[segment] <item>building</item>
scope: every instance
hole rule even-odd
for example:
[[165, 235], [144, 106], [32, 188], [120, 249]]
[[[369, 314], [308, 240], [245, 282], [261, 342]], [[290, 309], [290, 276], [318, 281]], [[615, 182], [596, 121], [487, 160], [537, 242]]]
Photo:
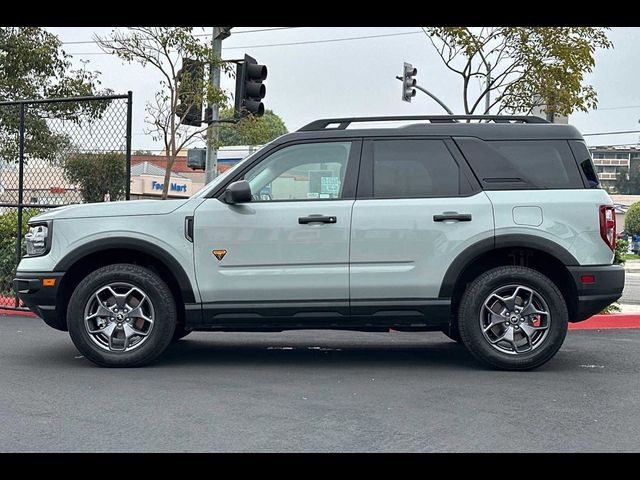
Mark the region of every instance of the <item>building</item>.
[[[25, 165], [23, 177], [23, 200], [24, 204], [57, 205], [62, 205], [81, 202], [82, 197], [78, 188], [66, 179], [63, 168], [55, 165], [43, 164], [35, 162]], [[0, 204], [14, 204], [18, 202], [19, 173], [17, 164], [9, 163], [0, 161]]]
[[640, 162], [640, 145], [638, 146], [600, 146], [588, 147], [593, 159], [595, 167], [602, 185], [609, 190], [614, 187], [617, 178], [622, 168], [629, 169], [631, 165]]
[[[130, 196], [132, 200], [141, 199], [151, 199], [160, 197], [163, 191], [165, 173], [165, 169], [158, 166], [148, 161], [145, 161], [140, 163], [132, 164], [131, 171], [131, 183]], [[173, 170], [169, 181], [168, 198], [188, 198], [199, 190], [204, 186], [204, 182], [195, 182], [190, 178]]]
[[[152, 198], [157, 198], [161, 195], [167, 161], [163, 151], [160, 155], [132, 155], [131, 199]], [[169, 198], [187, 198], [202, 188], [205, 184], [205, 172], [201, 170], [194, 170], [187, 166], [187, 150], [182, 150], [178, 154], [173, 164], [169, 190], [168, 194]], [[222, 174], [247, 156], [260, 148], [249, 146], [229, 146], [218, 149], [218, 173]]]

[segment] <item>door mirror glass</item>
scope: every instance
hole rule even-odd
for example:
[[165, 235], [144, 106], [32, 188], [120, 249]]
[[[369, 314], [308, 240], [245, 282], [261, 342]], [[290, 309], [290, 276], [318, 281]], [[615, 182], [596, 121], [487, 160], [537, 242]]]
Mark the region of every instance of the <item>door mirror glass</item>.
[[225, 191], [224, 196], [224, 201], [229, 204], [235, 204], [251, 202], [252, 199], [251, 188], [248, 182], [244, 180], [240, 180], [242, 181], [237, 181], [230, 184]]

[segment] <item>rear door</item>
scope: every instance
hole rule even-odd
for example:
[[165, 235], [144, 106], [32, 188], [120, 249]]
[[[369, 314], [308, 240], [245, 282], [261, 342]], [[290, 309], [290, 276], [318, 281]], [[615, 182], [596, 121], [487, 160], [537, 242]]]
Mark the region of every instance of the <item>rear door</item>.
[[390, 321], [419, 325], [447, 322], [449, 313], [449, 299], [439, 299], [439, 293], [445, 273], [457, 255], [470, 245], [484, 239], [492, 239], [494, 232], [492, 206], [486, 195], [481, 191], [469, 169], [453, 142], [445, 138], [399, 138], [369, 139], [364, 142], [357, 196], [352, 215], [350, 261], [350, 293], [352, 319], [385, 323]]

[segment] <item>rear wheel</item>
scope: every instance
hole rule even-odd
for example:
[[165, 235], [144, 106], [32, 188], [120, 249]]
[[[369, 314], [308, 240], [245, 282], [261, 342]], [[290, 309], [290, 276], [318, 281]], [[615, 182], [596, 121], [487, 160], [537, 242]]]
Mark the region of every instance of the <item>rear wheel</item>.
[[146, 365], [154, 360], [166, 349], [173, 337], [176, 324], [176, 306], [169, 287], [153, 272], [140, 266], [128, 264], [115, 264], [98, 269], [87, 276], [74, 291], [69, 302], [67, 321], [71, 338], [78, 350], [87, 358], [98, 365], [113, 367], [134, 367]]
[[563, 296], [555, 284], [547, 277], [535, 270], [519, 266], [503, 266], [491, 270], [481, 275], [470, 284], [461, 299], [458, 322], [460, 335], [464, 344], [475, 357], [484, 363], [500, 369], [511, 370], [524, 370], [538, 367], [550, 360], [557, 352], [563, 344], [568, 326], [568, 312]]

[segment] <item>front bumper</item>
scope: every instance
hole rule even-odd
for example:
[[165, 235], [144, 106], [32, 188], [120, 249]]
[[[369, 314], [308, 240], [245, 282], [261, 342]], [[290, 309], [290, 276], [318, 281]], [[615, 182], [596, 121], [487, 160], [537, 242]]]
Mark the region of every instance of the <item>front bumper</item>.
[[[43, 319], [47, 325], [58, 330], [67, 331], [66, 321], [61, 316], [57, 307], [57, 294], [61, 280], [65, 272], [48, 272], [44, 273], [36, 272], [17, 272], [17, 276], [13, 281], [14, 290], [17, 294], [20, 300], [34, 313]], [[51, 286], [46, 286], [42, 283], [44, 279], [54, 279], [55, 283]]]
[[[609, 265], [605, 266], [592, 266], [568, 267], [577, 289], [577, 299], [576, 318], [572, 321], [576, 322], [585, 320], [594, 315], [601, 312], [605, 307], [619, 299], [623, 292], [625, 281], [625, 271], [623, 266], [619, 265]], [[583, 276], [593, 276], [595, 281], [592, 283], [583, 283]]]

